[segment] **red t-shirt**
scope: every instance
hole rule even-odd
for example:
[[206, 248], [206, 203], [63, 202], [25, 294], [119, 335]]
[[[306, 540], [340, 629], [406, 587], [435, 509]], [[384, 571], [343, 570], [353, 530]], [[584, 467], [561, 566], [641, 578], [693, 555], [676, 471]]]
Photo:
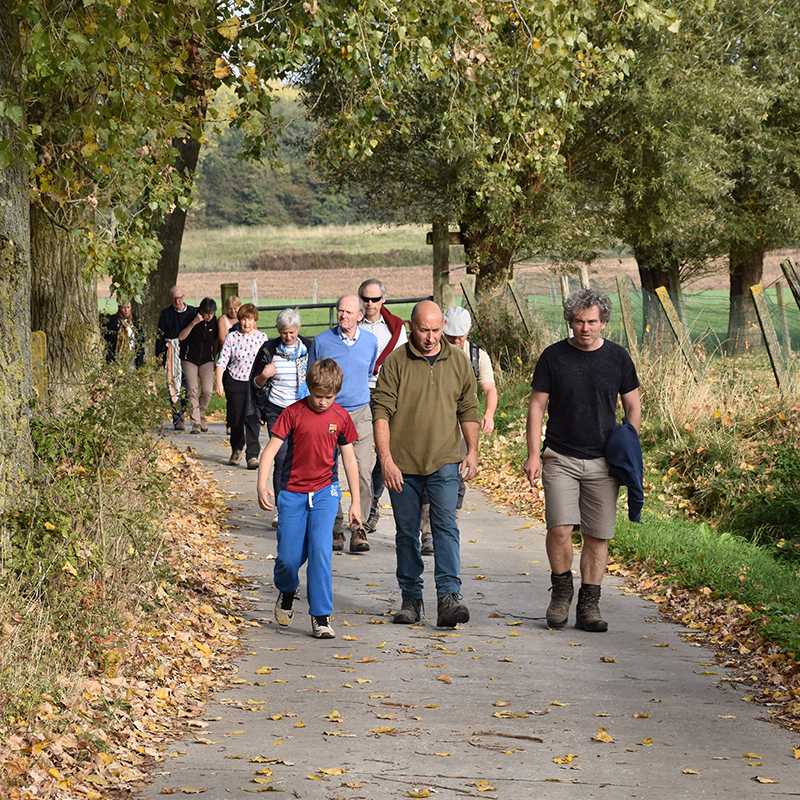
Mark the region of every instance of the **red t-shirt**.
[[335, 402], [323, 412], [319, 413], [311, 409], [304, 398], [293, 403], [280, 414], [273, 427], [271, 434], [287, 442], [287, 450], [279, 487], [292, 492], [315, 492], [337, 481], [337, 467], [338, 447], [356, 442], [358, 436], [349, 413]]

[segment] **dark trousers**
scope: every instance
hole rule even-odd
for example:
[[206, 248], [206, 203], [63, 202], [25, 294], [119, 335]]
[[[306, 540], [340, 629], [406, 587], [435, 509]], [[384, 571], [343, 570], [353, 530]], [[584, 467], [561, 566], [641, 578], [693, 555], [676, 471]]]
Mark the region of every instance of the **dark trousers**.
[[376, 458], [375, 465], [372, 472], [372, 501], [370, 513], [373, 514], [378, 510], [381, 497], [385, 489], [385, 485], [380, 460]]
[[227, 400], [230, 416], [230, 424], [231, 428], [230, 439], [232, 450], [241, 450], [246, 448], [246, 459], [258, 458], [260, 451], [259, 435], [260, 431], [260, 423], [259, 418], [251, 399], [251, 389], [248, 381], [239, 381], [229, 377], [228, 383]]
[[231, 426], [231, 418], [230, 403], [228, 399], [230, 376], [227, 370], [223, 373], [222, 381], [226, 399], [226, 426], [229, 430]]
[[[280, 492], [281, 482], [288, 445], [285, 439], [275, 457], [273, 469], [273, 484], [274, 494], [276, 498]], [[285, 408], [268, 401], [264, 408], [265, 417], [268, 430], [271, 436], [273, 427], [278, 417]]]
[[170, 401], [171, 405], [173, 426], [183, 422], [183, 420], [187, 405], [188, 386], [187, 385], [185, 373], [182, 370], [181, 377], [181, 388], [178, 400], [177, 402]]

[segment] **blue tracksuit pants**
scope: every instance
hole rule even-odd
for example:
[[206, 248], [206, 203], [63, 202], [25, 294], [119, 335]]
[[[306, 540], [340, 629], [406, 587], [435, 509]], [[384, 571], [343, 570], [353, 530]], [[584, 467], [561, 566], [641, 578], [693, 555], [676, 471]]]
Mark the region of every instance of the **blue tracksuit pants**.
[[332, 553], [332, 534], [334, 522], [339, 506], [340, 492], [338, 483], [334, 483], [313, 493], [301, 493], [281, 490], [277, 498], [278, 520], [277, 539], [278, 549], [274, 570], [274, 583], [278, 590], [285, 593], [295, 592], [299, 584], [299, 569], [307, 560], [307, 590], [310, 615], [315, 616], [328, 616], [333, 612]]

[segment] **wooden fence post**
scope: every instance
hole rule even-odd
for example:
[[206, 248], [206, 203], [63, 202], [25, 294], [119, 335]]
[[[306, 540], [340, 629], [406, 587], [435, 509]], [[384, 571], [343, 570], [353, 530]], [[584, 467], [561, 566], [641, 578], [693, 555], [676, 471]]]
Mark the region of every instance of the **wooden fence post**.
[[589, 271], [587, 265], [583, 264], [579, 268], [580, 274], [580, 278], [581, 288], [590, 288]]
[[526, 300], [520, 297], [517, 293], [513, 279], [507, 282], [507, 288], [510, 295], [517, 310], [528, 337], [532, 337], [534, 329], [533, 320], [531, 319]]
[[46, 333], [43, 331], [31, 331], [31, 375], [32, 383], [39, 405], [47, 404], [48, 380], [47, 357], [47, 344]]
[[[569, 276], [563, 273], [560, 277], [560, 284], [562, 300], [562, 303], [566, 301], [568, 297], [570, 292], [569, 283]], [[568, 322], [565, 322], [567, 330], [568, 337], [572, 335], [572, 331]]]
[[756, 310], [758, 320], [766, 346], [772, 368], [778, 388], [782, 394], [786, 383], [786, 375], [780, 347], [764, 294], [763, 286], [759, 283], [750, 287], [750, 291]]
[[673, 304], [666, 287], [662, 286], [655, 290], [668, 321], [685, 360], [690, 369], [695, 380], [699, 383], [699, 366], [692, 350], [691, 343], [687, 330], [681, 321]]
[[800, 308], [800, 276], [791, 260], [785, 259], [780, 265], [790, 290], [799, 308]]
[[230, 297], [239, 295], [239, 288], [238, 283], [224, 283], [220, 285], [221, 305], [223, 313], [228, 299]]
[[775, 284], [776, 299], [779, 317], [781, 321], [781, 326], [784, 346], [783, 348], [785, 360], [787, 364], [791, 361], [792, 353], [791, 337], [786, 309], [784, 299], [783, 288], [779, 279]]
[[618, 275], [616, 281], [623, 326], [630, 354], [636, 364], [639, 359], [638, 342], [634, 324], [631, 304], [626, 283], [627, 277]]

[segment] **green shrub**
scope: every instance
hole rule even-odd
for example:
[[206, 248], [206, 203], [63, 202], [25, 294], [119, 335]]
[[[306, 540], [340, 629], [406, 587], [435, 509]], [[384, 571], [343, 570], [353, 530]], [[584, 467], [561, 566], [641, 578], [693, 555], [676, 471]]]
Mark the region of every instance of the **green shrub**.
[[105, 637], [114, 629], [122, 613], [145, 599], [153, 573], [154, 555], [161, 543], [160, 519], [165, 510], [166, 482], [158, 467], [155, 431], [165, 413], [165, 404], [153, 375], [141, 370], [133, 373], [103, 366], [89, 375], [86, 394], [55, 414], [43, 411], [34, 416], [31, 426], [35, 461], [28, 485], [21, 488], [16, 504], [1, 519], [0, 548], [0, 619], [17, 621], [0, 632], [0, 707], [23, 711], [41, 692], [57, 692], [63, 675], [84, 659], [99, 655]]

